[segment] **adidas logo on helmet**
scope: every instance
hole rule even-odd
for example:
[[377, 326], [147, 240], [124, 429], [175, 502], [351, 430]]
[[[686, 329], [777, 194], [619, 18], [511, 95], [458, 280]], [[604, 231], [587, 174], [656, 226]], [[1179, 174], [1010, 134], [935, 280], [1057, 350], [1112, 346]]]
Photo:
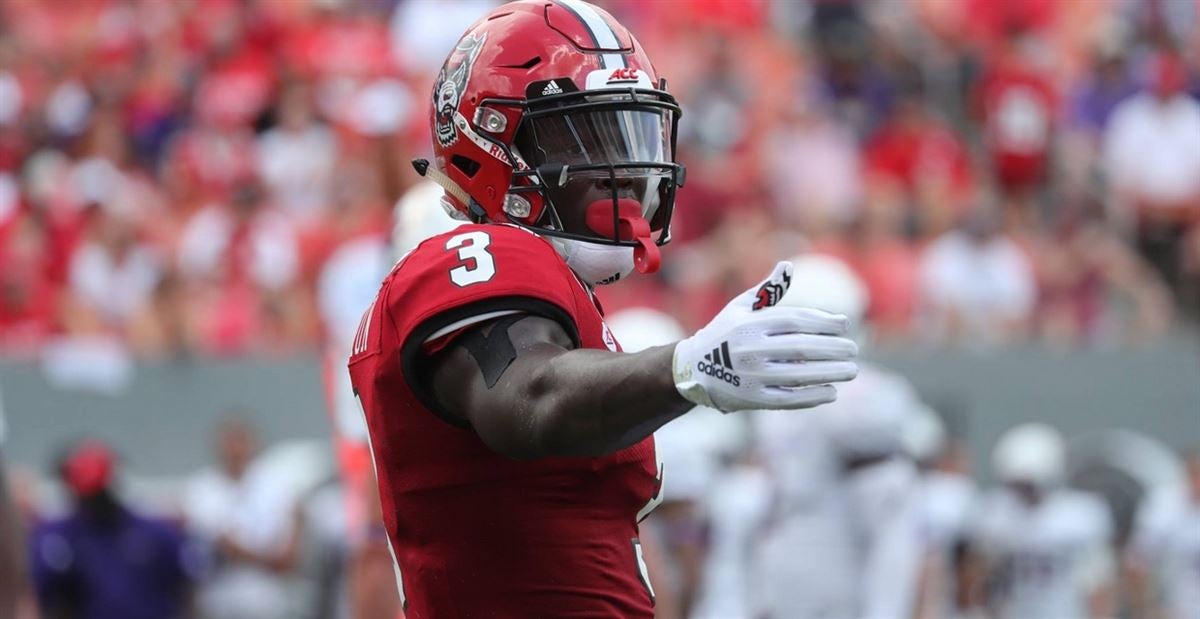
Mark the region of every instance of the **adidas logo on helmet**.
[[554, 80], [551, 80], [544, 88], [541, 93], [544, 96], [562, 94], [563, 92], [562, 88], [558, 86]]
[[726, 341], [709, 353], [705, 354], [703, 359], [697, 363], [697, 370], [703, 373], [720, 379], [736, 387], [740, 385], [740, 377], [734, 373], [730, 352]]

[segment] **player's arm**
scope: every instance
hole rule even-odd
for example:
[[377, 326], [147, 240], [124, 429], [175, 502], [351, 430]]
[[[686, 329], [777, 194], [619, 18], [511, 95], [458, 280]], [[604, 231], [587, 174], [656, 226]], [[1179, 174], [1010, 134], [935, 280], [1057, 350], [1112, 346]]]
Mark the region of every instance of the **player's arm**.
[[504, 455], [519, 459], [549, 456], [588, 456], [610, 453], [641, 440], [667, 422], [694, 407], [676, 391], [671, 372], [673, 346], [663, 346], [628, 355], [588, 349], [576, 349], [564, 328], [553, 320], [527, 314], [495, 321], [468, 332], [434, 359], [433, 390], [443, 408], [468, 423], [491, 448]]
[[771, 408], [805, 408], [834, 400], [837, 391], [827, 383], [854, 378], [856, 344], [840, 336], [847, 328], [845, 318], [813, 310], [774, 306], [790, 282], [790, 263], [781, 263], [764, 283], [735, 298], [710, 324], [683, 342], [630, 354], [575, 348], [564, 326], [552, 320], [535, 316], [510, 316], [471, 329], [430, 360], [433, 393], [444, 412], [470, 425], [491, 448], [511, 458], [605, 455], [641, 440], [698, 403], [725, 411]]

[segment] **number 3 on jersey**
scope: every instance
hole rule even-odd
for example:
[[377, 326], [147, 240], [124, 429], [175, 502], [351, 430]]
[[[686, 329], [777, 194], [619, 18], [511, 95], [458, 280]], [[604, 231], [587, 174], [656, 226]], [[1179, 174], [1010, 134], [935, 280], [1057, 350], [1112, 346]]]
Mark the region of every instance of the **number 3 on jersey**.
[[491, 240], [487, 233], [480, 231], [472, 231], [456, 235], [448, 239], [445, 246], [446, 250], [456, 250], [460, 263], [449, 271], [451, 282], [460, 287], [465, 287], [470, 285], [490, 281], [496, 274], [494, 259], [486, 249]]

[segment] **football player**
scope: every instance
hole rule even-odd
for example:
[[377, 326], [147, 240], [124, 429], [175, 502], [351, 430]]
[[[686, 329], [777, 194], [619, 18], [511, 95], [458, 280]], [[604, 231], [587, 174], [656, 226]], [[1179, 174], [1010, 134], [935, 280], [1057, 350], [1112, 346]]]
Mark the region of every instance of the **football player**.
[[1185, 458], [1187, 482], [1181, 487], [1165, 488], [1148, 496], [1138, 511], [1129, 553], [1136, 583], [1140, 585], [1153, 583], [1140, 591], [1135, 591], [1135, 610], [1139, 611], [1136, 616], [1159, 617], [1166, 619], [1200, 619], [1200, 451], [1191, 451]]
[[1065, 446], [1060, 434], [1047, 424], [1029, 423], [1012, 428], [1001, 437], [992, 453], [995, 476], [1005, 485], [983, 496], [973, 520], [972, 547], [982, 561], [989, 605], [999, 619], [1041, 617], [1068, 619], [1113, 616], [1112, 586], [1115, 562], [1111, 547], [1114, 531], [1109, 508], [1099, 496], [1065, 487]]
[[[772, 511], [751, 560], [754, 616], [775, 618], [866, 617], [877, 619], [912, 617], [918, 576], [920, 550], [914, 496], [917, 482], [916, 467], [904, 451], [903, 430], [908, 419], [923, 408], [913, 387], [903, 377], [874, 364], [862, 364], [858, 378], [842, 389], [837, 403], [802, 417], [769, 410], [754, 416], [756, 441], [774, 483]], [[793, 258], [793, 285], [781, 304], [815, 307], [851, 316], [853, 323], [864, 315], [869, 301], [865, 285], [844, 262], [829, 256], [809, 254]]]
[[737, 297], [700, 331], [676, 343], [625, 355], [606, 325], [591, 288], [659, 267], [683, 168], [674, 161], [674, 137], [680, 110], [635, 37], [609, 14], [580, 0], [524, 0], [500, 6], [471, 26], [448, 56], [432, 95], [433, 161], [414, 161], [417, 170], [444, 187], [447, 201], [469, 224], [419, 243], [385, 278], [354, 339], [349, 365], [353, 385], [365, 411], [387, 533], [398, 566], [397, 578], [410, 617], [653, 616], [653, 595], [638, 539], [638, 522], [656, 504], [661, 478], [651, 434], [698, 403], [724, 411], [809, 408], [835, 399], [833, 383], [854, 378], [856, 345], [844, 337], [846, 318], [814, 310], [774, 307], [788, 287], [791, 265], [781, 262], [765, 281]]
[[920, 619], [962, 616], [966, 600], [961, 586], [966, 576], [966, 566], [962, 559], [966, 536], [977, 490], [966, 465], [961, 444], [949, 436], [941, 417], [933, 409], [925, 408], [910, 417], [903, 430], [904, 448], [918, 466], [919, 477], [915, 491], [916, 514], [921, 544], [921, 571], [914, 616]]

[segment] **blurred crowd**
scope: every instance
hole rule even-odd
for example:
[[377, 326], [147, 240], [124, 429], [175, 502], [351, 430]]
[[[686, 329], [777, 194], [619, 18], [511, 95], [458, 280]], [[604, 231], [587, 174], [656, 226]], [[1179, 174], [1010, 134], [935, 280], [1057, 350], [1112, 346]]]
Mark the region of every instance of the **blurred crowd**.
[[[842, 257], [866, 280], [880, 340], [991, 347], [1034, 338], [1066, 346], [1126, 344], [1152, 338], [1197, 307], [1200, 276], [1200, 9], [1189, 0], [895, 2], [679, 0], [665, 3], [612, 0], [601, 3], [637, 34], [684, 107], [677, 157], [690, 168], [663, 274], [603, 291], [610, 307], [654, 304], [692, 326], [700, 324], [776, 257], [808, 248]], [[417, 178], [406, 162], [429, 152], [428, 93], [442, 58], [464, 28], [493, 3], [486, 0], [257, 0], [0, 2], [0, 352], [27, 357], [63, 341], [137, 357], [279, 353], [320, 346], [335, 331], [323, 320], [318, 282], [330, 255], [357, 239], [385, 237], [393, 204]]]

